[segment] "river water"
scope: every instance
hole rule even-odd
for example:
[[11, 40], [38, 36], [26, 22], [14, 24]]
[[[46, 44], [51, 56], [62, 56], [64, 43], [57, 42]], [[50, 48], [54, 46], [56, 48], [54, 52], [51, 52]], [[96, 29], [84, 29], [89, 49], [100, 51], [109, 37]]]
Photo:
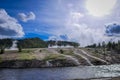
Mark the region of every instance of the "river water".
[[22, 69], [0, 69], [0, 80], [62, 80], [77, 79], [82, 79], [93, 78], [108, 77], [116, 77], [120, 76], [120, 65], [116, 64], [117, 65], [112, 65], [96, 66], [87, 66], [71, 67], [55, 68], [38, 68]]

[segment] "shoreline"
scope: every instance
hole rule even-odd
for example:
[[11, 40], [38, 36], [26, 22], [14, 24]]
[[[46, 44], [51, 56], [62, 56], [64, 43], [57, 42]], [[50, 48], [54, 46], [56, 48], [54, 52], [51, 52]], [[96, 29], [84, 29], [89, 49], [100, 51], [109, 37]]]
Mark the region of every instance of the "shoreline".
[[[60, 68], [64, 67], [62, 68], [69, 67], [86, 67], [91, 65], [78, 65], [75, 63], [69, 60], [65, 59], [56, 59], [47, 61], [43, 60], [40, 60], [34, 59], [32, 60], [5, 60], [1, 62], [0, 63], [0, 68], [3, 69], [23, 69], [38, 68]], [[117, 65], [115, 64], [109, 64], [105, 65], [93, 65], [93, 67], [96, 66], [102, 66], [113, 65]]]
[[0, 68], [4, 68], [3, 69], [7, 68], [10, 69], [8, 68], [16, 69], [31, 68], [49, 68], [64, 67], [71, 67], [78, 66], [78, 65], [68, 60], [64, 59], [58, 59], [49, 61], [39, 60], [34, 59], [32, 60], [7, 60], [0, 62]]
[[[104, 58], [103, 60], [104, 56], [98, 55], [98, 53], [91, 53], [89, 48], [89, 50], [81, 49], [70, 48], [66, 49], [55, 49], [43, 48], [45, 49], [38, 48], [34, 48], [32, 49], [25, 49], [21, 52], [18, 52], [14, 50], [9, 51], [5, 51], [7, 52], [3, 54], [0, 54], [0, 68], [47, 68], [62, 67], [66, 67], [83, 66], [89, 66], [106, 65], [115, 64], [119, 63], [119, 55], [115, 56], [114, 57], [114, 58], [116, 60], [110, 59], [110, 57], [106, 56], [105, 60]], [[106, 63], [109, 62], [109, 64]], [[62, 50], [62, 54], [61, 52]], [[113, 62], [111, 61], [113, 60]]]
[[68, 79], [71, 80], [120, 80], [120, 76], [116, 77], [106, 77], [96, 78], [84, 79]]

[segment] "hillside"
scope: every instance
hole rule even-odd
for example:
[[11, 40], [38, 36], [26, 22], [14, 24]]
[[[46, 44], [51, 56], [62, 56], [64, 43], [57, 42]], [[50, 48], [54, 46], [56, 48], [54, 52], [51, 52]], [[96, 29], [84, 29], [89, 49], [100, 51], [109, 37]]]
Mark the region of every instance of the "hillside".
[[115, 61], [116, 60], [120, 61], [120, 58], [118, 56], [114, 56], [115, 60], [113, 61], [113, 59], [108, 60], [108, 59], [106, 58], [110, 56], [104, 56], [101, 54], [96, 53], [92, 52], [92, 49], [84, 48], [34, 48], [30, 49], [23, 49], [23, 51], [22, 52], [14, 51], [7, 51], [3, 54], [0, 55], [0, 67], [3, 68], [20, 68], [37, 67], [62, 67], [79, 66], [89, 66], [98, 65], [111, 64], [120, 63], [120, 62]]

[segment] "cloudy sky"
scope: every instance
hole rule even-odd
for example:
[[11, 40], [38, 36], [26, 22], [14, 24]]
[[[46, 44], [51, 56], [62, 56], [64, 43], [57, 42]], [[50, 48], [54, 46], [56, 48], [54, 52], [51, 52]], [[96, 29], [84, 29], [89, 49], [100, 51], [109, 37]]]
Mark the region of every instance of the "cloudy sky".
[[120, 0], [1, 0], [0, 3], [0, 38], [4, 38], [11, 37], [15, 38], [26, 37], [39, 37], [45, 40], [52, 40], [50, 39], [58, 40], [62, 40], [75, 41], [79, 42], [82, 46], [85, 46], [89, 44], [98, 43], [104, 41], [111, 41], [109, 40], [115, 41], [120, 40]]

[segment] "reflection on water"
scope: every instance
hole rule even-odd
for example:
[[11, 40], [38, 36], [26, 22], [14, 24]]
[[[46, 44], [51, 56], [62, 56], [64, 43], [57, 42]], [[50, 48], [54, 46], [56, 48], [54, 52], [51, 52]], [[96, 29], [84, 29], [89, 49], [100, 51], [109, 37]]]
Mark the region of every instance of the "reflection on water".
[[40, 68], [24, 69], [1, 69], [0, 72], [0, 80], [59, 80], [74, 79], [78, 79], [85, 78], [83, 79], [90, 78], [105, 77], [113, 77], [120, 76], [120, 65], [111, 65], [107, 66], [89, 66], [89, 67], [87, 66], [83, 67], [85, 66], [79, 67], [74, 67], [58, 68]]

